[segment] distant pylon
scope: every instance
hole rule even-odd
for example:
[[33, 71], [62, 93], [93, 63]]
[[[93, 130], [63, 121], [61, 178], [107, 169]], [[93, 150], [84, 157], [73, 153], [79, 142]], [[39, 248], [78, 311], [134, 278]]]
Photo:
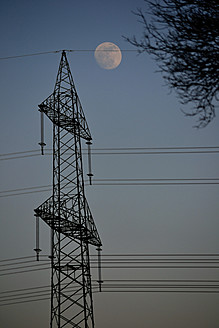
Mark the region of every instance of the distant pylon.
[[[90, 266], [89, 249], [89, 244], [96, 246], [100, 251], [101, 247], [101, 241], [85, 196], [82, 160], [81, 138], [86, 140], [89, 145], [92, 139], [79, 98], [78, 97], [68, 63], [65, 51], [62, 54], [55, 86], [54, 91], [48, 98], [39, 105], [40, 112], [46, 115], [53, 122], [53, 195], [42, 204], [34, 210], [37, 218], [39, 217], [51, 227], [51, 267], [52, 271], [51, 282], [51, 316], [50, 327], [55, 327], [94, 328], [94, 322]], [[42, 148], [45, 144], [41, 140]]]

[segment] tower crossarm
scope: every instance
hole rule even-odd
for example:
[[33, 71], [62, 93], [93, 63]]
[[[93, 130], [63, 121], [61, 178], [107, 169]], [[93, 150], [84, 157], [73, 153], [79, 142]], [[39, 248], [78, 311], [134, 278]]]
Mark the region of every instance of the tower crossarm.
[[[80, 101], [77, 95], [74, 97], [70, 97], [71, 90], [69, 90], [69, 94], [57, 95], [55, 93], [51, 94], [48, 98], [39, 105], [39, 111], [45, 113], [48, 118], [56, 125], [73, 134], [77, 134], [82, 138], [86, 140], [92, 140], [91, 134], [89, 130], [88, 125], [85, 118]], [[71, 100], [74, 99], [74, 101]]]
[[[94, 222], [93, 217], [88, 204], [86, 200], [84, 206], [80, 212], [74, 208], [68, 208], [64, 201], [62, 205], [60, 211], [60, 215], [54, 214], [53, 201], [53, 197], [51, 197], [44, 202], [44, 203], [34, 210], [36, 216], [39, 217], [53, 229], [62, 234], [66, 236], [75, 238], [84, 242], [87, 242], [92, 245], [99, 247], [101, 246], [101, 240]], [[73, 198], [71, 202], [75, 202]]]

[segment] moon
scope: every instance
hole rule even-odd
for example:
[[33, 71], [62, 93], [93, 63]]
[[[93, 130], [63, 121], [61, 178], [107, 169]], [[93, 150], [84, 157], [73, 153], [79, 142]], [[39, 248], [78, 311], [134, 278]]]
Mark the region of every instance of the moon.
[[122, 54], [120, 49], [118, 46], [111, 42], [104, 42], [99, 45], [96, 47], [94, 55], [96, 60], [100, 67], [101, 67], [108, 70], [114, 69], [120, 65], [122, 58]]

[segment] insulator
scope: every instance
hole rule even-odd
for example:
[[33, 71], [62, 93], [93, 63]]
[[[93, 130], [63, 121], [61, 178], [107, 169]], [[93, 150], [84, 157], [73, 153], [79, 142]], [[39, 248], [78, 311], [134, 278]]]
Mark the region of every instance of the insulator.
[[89, 177], [89, 182], [91, 186], [92, 184], [92, 175], [93, 177], [91, 166], [91, 147], [92, 143], [91, 141], [87, 141], [86, 143], [88, 146], [88, 172], [87, 176]]
[[39, 254], [41, 251], [41, 249], [39, 247], [39, 218], [40, 217], [36, 216], [36, 248], [34, 250], [36, 253], [36, 260], [39, 261]]
[[44, 146], [46, 146], [46, 144], [44, 142], [44, 115], [43, 111], [40, 110], [41, 116], [41, 142], [39, 144], [41, 147], [41, 154], [44, 155]]
[[102, 251], [101, 247], [99, 247], [97, 248], [98, 254], [98, 279], [97, 281], [99, 285], [99, 290], [101, 293], [102, 289], [102, 285], [103, 281], [102, 279], [101, 260], [101, 251]]

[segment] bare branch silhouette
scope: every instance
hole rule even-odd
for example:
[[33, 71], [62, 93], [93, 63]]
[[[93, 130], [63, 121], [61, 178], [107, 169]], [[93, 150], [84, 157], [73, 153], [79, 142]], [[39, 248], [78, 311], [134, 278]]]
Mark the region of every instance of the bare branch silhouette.
[[198, 127], [204, 127], [215, 118], [215, 111], [218, 92], [219, 70], [218, 57], [219, 59], [219, 5], [217, 0], [156, 0], [152, 1], [148, 0], [144, 0], [147, 8], [144, 13], [141, 8], [134, 13], [143, 27], [143, 34], [139, 41], [135, 36], [131, 38], [125, 37], [128, 42], [137, 47], [140, 53], [146, 52], [151, 55], [158, 63], [159, 69], [162, 73], [166, 83], [171, 89], [175, 89], [179, 97], [182, 104], [192, 103], [194, 105], [189, 112], [183, 112], [189, 116], [198, 116]]

